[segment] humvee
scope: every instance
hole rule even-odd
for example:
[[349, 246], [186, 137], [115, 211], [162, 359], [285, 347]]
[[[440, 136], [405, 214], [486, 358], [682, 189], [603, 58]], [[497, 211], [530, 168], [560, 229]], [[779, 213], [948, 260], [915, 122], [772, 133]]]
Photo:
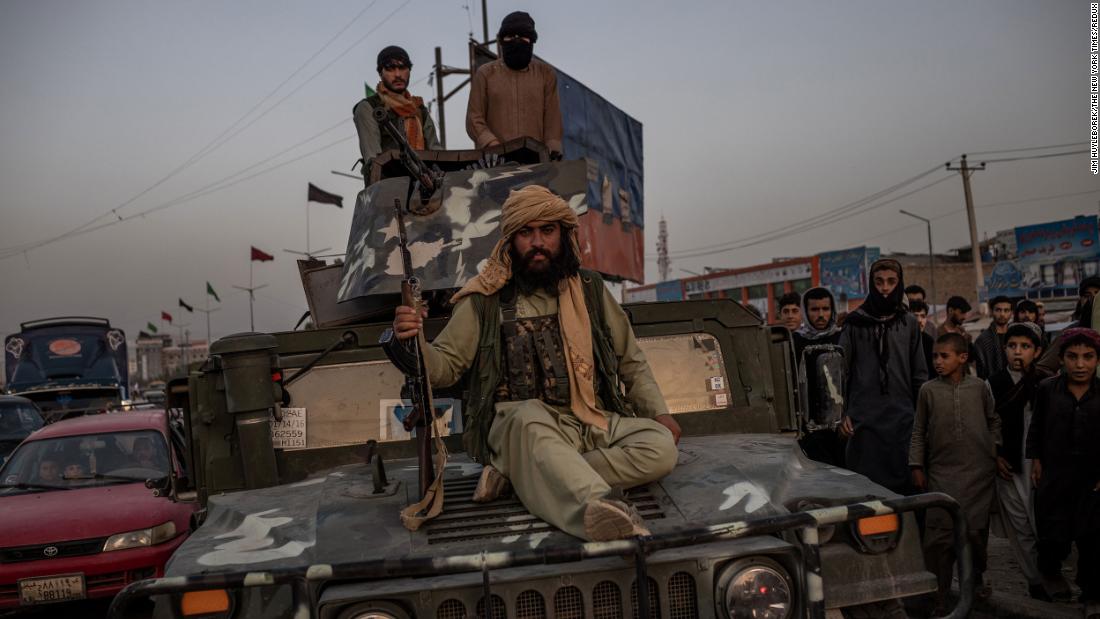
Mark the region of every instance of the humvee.
[[[788, 331], [766, 326], [734, 300], [712, 300], [629, 305], [625, 308], [673, 414], [683, 428], [678, 465], [665, 480], [626, 491], [653, 533], [649, 538], [586, 544], [550, 527], [510, 496], [482, 505], [470, 501], [481, 467], [461, 454], [462, 392], [436, 392], [436, 408], [445, 409], [451, 458], [444, 472], [444, 513], [415, 533], [401, 527], [398, 511], [419, 499], [415, 441], [400, 425], [402, 377], [377, 343], [390, 320], [304, 331], [234, 335], [213, 343], [207, 364], [191, 374], [183, 403], [188, 477], [174, 479], [170, 497], [194, 491], [203, 505], [195, 530], [170, 561], [164, 578], [131, 584], [115, 601], [114, 612], [122, 617], [133, 598], [152, 598], [161, 617], [490, 618], [746, 617], [905, 616], [899, 599], [935, 590], [935, 581], [923, 563], [914, 511], [934, 507], [950, 510], [962, 531], [957, 504], [945, 495], [898, 496], [853, 472], [808, 460], [798, 446], [799, 432], [813, 416], [799, 404]], [[953, 616], [965, 616], [971, 600], [966, 586]], [[446, 319], [433, 317], [425, 325], [429, 338], [438, 333]]]
[[[409, 207], [415, 185], [405, 174], [409, 156], [390, 152], [370, 161], [369, 186], [359, 195], [345, 264], [299, 263], [316, 329], [268, 334], [242, 333], [214, 342], [207, 362], [189, 375], [186, 389], [170, 389], [170, 407], [182, 409], [186, 473], [159, 490], [171, 501], [194, 497], [202, 503], [193, 531], [168, 564], [164, 577], [130, 584], [115, 600], [111, 612], [124, 617], [135, 599], [153, 599], [157, 617], [381, 619], [486, 619], [753, 618], [905, 616], [900, 599], [935, 590], [935, 578], [924, 568], [915, 511], [934, 507], [947, 510], [955, 518], [957, 551], [965, 558], [965, 525], [956, 502], [942, 494], [901, 497], [850, 471], [807, 459], [799, 445], [800, 434], [831, 422], [797, 379], [789, 331], [764, 325], [744, 307], [729, 299], [626, 305], [625, 309], [670, 409], [683, 429], [676, 470], [658, 482], [625, 490], [653, 535], [615, 542], [585, 543], [551, 527], [510, 496], [475, 504], [471, 498], [482, 467], [462, 453], [464, 382], [434, 393], [433, 407], [446, 423], [444, 442], [451, 456], [441, 474], [445, 495], [443, 513], [413, 533], [402, 526], [398, 513], [422, 497], [424, 453], [402, 423], [410, 405], [401, 397], [404, 379], [378, 342], [392, 319], [396, 294], [358, 295], [364, 289], [384, 292], [393, 229], [385, 215], [403, 195]], [[500, 205], [510, 188], [540, 181], [564, 197], [581, 182], [576, 204], [592, 199], [589, 181], [599, 186], [599, 163], [581, 161], [551, 162], [544, 146], [527, 138], [488, 150], [421, 155], [443, 172], [441, 192], [421, 194], [438, 215], [424, 246], [440, 248], [456, 222], [475, 222], [477, 199]], [[437, 280], [453, 279], [477, 265], [476, 256], [432, 260]], [[964, 568], [961, 599], [951, 616], [964, 617], [971, 602], [970, 569]], [[479, 225], [480, 237], [462, 236], [464, 248], [491, 247], [496, 238]], [[424, 324], [428, 339], [438, 335], [447, 318], [437, 313]], [[364, 249], [371, 237], [390, 244]]]

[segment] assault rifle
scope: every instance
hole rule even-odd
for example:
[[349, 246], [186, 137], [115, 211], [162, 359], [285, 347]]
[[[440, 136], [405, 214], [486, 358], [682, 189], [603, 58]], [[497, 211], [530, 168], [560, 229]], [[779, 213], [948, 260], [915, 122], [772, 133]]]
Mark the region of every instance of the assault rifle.
[[409, 144], [403, 132], [399, 130], [389, 118], [385, 107], [376, 107], [373, 111], [373, 117], [398, 145], [400, 150], [400, 158], [410, 175], [419, 185], [420, 200], [422, 204], [427, 204], [431, 197], [442, 184], [443, 173], [437, 169], [430, 168], [416, 153]]

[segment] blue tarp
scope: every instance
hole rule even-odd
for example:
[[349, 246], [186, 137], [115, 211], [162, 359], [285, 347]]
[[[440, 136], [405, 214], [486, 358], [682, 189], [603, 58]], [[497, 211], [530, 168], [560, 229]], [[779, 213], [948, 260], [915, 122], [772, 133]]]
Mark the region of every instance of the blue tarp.
[[[621, 216], [623, 212], [618, 190], [623, 187], [629, 197], [629, 221], [639, 227], [644, 227], [643, 190], [643, 151], [642, 124], [569, 75], [557, 69], [558, 90], [563, 123], [563, 153], [566, 159], [587, 159], [597, 166], [598, 174], [590, 168], [587, 196], [589, 207], [607, 214]], [[612, 205], [604, 204], [602, 198], [602, 180], [605, 176], [610, 180]]]

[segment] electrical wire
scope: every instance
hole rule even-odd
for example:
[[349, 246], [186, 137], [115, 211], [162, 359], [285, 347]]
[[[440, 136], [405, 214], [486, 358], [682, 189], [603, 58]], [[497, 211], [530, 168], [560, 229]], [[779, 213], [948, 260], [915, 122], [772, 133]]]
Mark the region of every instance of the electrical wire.
[[1018, 148], [971, 152], [967, 155], [984, 155], [1008, 153], [1035, 150], [1044, 150], [1074, 146], [1081, 146], [1086, 144], [1086, 142], [1076, 142], [1072, 143], [1068, 143], [1042, 146]]
[[1046, 154], [1026, 156], [983, 160], [982, 163], [993, 163], [1019, 161], [1023, 160], [1040, 159], [1065, 156], [1080, 154], [1090, 152], [1086, 149], [1081, 150]]

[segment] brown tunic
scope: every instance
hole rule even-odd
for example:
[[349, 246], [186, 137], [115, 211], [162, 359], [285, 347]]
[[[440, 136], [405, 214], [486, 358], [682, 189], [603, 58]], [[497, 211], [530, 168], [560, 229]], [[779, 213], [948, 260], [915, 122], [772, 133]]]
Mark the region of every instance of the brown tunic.
[[541, 141], [552, 151], [562, 152], [562, 125], [555, 70], [539, 59], [532, 59], [528, 67], [521, 71], [511, 70], [499, 59], [480, 67], [472, 79], [466, 121], [467, 132], [478, 149], [520, 137], [532, 137]]

